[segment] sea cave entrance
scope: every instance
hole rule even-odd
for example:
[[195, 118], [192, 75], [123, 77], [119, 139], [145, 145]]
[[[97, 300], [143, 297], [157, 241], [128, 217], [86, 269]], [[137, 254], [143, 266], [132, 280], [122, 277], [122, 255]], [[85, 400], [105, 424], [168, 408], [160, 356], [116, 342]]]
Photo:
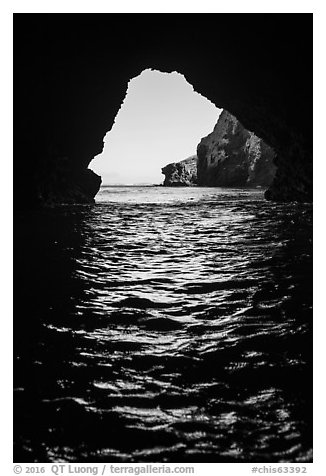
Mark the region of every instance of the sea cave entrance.
[[91, 166], [96, 173], [102, 177], [102, 185], [158, 185], [173, 186], [190, 186], [195, 185], [225, 187], [257, 187], [266, 188], [271, 184], [275, 174], [274, 151], [253, 133], [245, 129], [237, 119], [227, 111], [218, 108], [206, 98], [195, 91], [182, 74], [177, 72], [169, 73], [146, 69], [139, 75], [130, 80], [125, 98], [116, 117], [113, 127], [106, 135], [103, 152], [95, 158]]
[[118, 185], [161, 184], [164, 178], [161, 171], [167, 164], [180, 161], [196, 154], [197, 146], [203, 136], [212, 131], [222, 110], [217, 108], [213, 103], [195, 91], [182, 74], [177, 72], [165, 73], [156, 70], [146, 69], [138, 76], [130, 80], [126, 96], [117, 115], [112, 129], [107, 133], [103, 152], [92, 161], [91, 167], [97, 174], [101, 176], [103, 185]]

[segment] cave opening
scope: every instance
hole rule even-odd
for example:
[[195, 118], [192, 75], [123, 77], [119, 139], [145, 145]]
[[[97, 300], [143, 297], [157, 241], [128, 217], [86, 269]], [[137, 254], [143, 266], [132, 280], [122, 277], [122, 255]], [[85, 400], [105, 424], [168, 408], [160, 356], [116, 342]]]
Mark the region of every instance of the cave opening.
[[[103, 138], [111, 128], [116, 114], [124, 99], [128, 81], [147, 68], [168, 72], [177, 71], [182, 73], [195, 90], [214, 104], [233, 114], [247, 130], [253, 131], [277, 152], [277, 175], [268, 190], [268, 200], [312, 202], [312, 131], [311, 122], [312, 22], [309, 15], [291, 16], [291, 32], [287, 16], [249, 16], [246, 24], [237, 16], [205, 15], [199, 28], [196, 15], [166, 16], [167, 24], [160, 22], [159, 16], [140, 15], [135, 23], [130, 15], [96, 16], [31, 16], [17, 15], [15, 21], [15, 112], [15, 206], [19, 209], [62, 203], [92, 203], [101, 179], [87, 170], [89, 163], [93, 165], [101, 159], [92, 159], [102, 152]], [[239, 46], [245, 39], [247, 45], [255, 45], [256, 55], [248, 60]], [[121, 34], [127, 20], [131, 29], [128, 35]], [[229, 33], [236, 30], [237, 34], [229, 41]], [[197, 33], [189, 38], [189, 31]], [[217, 44], [216, 30], [219, 34]]]
[[96, 156], [90, 166], [102, 179], [102, 185], [147, 185], [160, 184], [164, 181], [161, 169], [169, 163], [177, 163], [191, 156], [195, 156], [197, 147], [202, 137], [212, 130], [222, 110], [217, 108], [213, 103], [203, 96], [196, 92], [183, 75], [175, 71], [170, 73], [163, 72], [151, 69], [145, 69], [140, 74], [129, 81], [126, 96], [115, 119], [113, 126], [104, 139], [104, 147], [102, 153]]
[[[30, 15], [16, 19], [15, 201], [26, 208], [15, 217], [15, 295], [14, 462], [198, 462], [312, 462], [311, 362], [312, 358], [312, 214], [311, 149], [310, 20], [306, 15], [291, 16], [259, 15], [166, 15], [163, 22], [153, 15]], [[113, 136], [123, 111], [128, 81], [132, 83], [150, 67], [168, 78], [177, 70], [202, 97], [224, 109], [201, 134], [186, 133], [195, 142], [190, 151], [176, 152], [163, 131], [156, 145], [149, 145], [148, 128], [143, 128], [145, 142], [137, 157], [131, 134], [141, 123], [137, 115], [117, 142], [119, 156], [113, 153]], [[100, 164], [113, 165], [107, 179], [130, 183], [135, 177], [114, 177], [119, 165], [127, 173], [135, 163], [138, 168], [146, 148], [158, 178], [145, 179], [143, 168], [137, 181], [162, 182], [161, 166], [196, 152], [201, 165], [197, 171], [201, 187], [107, 187], [111, 191], [101, 195]], [[266, 203], [262, 189], [256, 190], [255, 180], [264, 178], [265, 162], [255, 159], [271, 145], [277, 154], [277, 174], [269, 189], [269, 198], [281, 203]], [[112, 129], [107, 136], [108, 156], [100, 155], [105, 134]], [[162, 164], [154, 160], [167, 144]], [[190, 124], [203, 116], [189, 112]], [[252, 189], [237, 187], [250, 179]], [[180, 173], [176, 163], [169, 176]], [[175, 119], [169, 107], [169, 127]], [[173, 105], [181, 98], [175, 93]], [[232, 157], [227, 168], [225, 157]]]
[[275, 155], [274, 150], [252, 132], [248, 130], [228, 111], [220, 109], [208, 99], [194, 90], [193, 86], [186, 80], [185, 76], [176, 71], [168, 72], [148, 68], [129, 80], [126, 94], [120, 106], [111, 129], [105, 136], [103, 151], [94, 158], [91, 167], [102, 178], [102, 187], [122, 185], [134, 186], [145, 185], [221, 187], [251, 188], [256, 187], [267, 189], [274, 179], [276, 168], [274, 163]]

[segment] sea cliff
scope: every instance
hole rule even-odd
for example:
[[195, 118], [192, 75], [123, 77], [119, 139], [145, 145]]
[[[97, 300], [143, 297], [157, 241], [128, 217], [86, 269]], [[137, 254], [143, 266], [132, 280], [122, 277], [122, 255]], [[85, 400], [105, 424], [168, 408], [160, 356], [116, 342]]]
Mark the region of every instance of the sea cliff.
[[245, 129], [239, 121], [227, 111], [223, 110], [212, 133], [202, 139], [197, 148], [198, 163], [197, 164], [197, 179], [198, 185], [205, 186], [240, 187], [245, 186], [257, 186], [268, 187], [272, 182], [275, 174], [276, 168], [273, 161], [275, 156], [274, 151], [261, 139], [251, 132]]
[[189, 186], [194, 185], [228, 187], [269, 187], [273, 181], [276, 169], [274, 162], [275, 154], [272, 148], [250, 131], [246, 130], [238, 120], [228, 112], [223, 110], [212, 132], [201, 140], [197, 148], [197, 154], [178, 162], [171, 163], [161, 169], [165, 177], [163, 186]]

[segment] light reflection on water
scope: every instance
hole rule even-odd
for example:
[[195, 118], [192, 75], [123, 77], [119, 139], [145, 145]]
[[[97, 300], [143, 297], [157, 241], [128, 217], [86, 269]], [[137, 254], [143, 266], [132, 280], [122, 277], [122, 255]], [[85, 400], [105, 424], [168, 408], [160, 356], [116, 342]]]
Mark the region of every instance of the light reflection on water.
[[311, 205], [273, 204], [264, 201], [260, 191], [193, 188], [179, 189], [123, 187], [101, 189], [96, 206], [59, 207], [18, 217], [16, 231], [19, 241], [16, 256], [16, 321], [15, 336], [16, 360], [15, 461], [303, 461], [311, 459]]

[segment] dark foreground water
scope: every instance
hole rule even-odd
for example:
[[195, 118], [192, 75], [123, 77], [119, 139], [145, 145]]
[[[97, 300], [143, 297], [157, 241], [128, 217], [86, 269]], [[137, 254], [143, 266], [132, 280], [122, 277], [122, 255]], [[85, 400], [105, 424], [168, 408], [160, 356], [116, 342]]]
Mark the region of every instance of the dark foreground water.
[[264, 201], [262, 192], [244, 190], [137, 188], [102, 188], [96, 205], [61, 207], [16, 216], [15, 291], [15, 408], [14, 429], [16, 462], [40, 461], [217, 462], [311, 461], [312, 385], [311, 353], [312, 301], [311, 251], [311, 206], [300, 204], [275, 204]]

